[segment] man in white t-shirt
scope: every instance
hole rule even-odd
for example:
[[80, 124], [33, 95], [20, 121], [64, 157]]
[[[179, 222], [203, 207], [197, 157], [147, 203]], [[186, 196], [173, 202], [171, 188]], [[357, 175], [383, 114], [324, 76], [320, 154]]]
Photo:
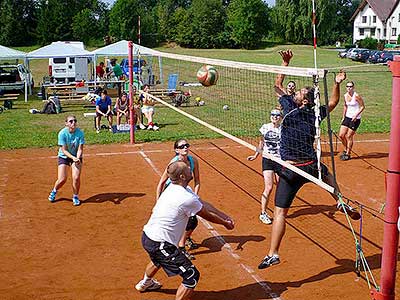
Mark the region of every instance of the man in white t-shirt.
[[153, 209], [152, 214], [148, 222], [143, 228], [142, 243], [143, 247], [149, 254], [151, 261], [147, 266], [145, 272], [144, 277], [135, 287], [138, 291], [143, 292], [159, 289], [162, 285], [156, 280], [152, 278], [162, 266], [168, 276], [180, 275], [182, 278], [182, 284], [177, 288], [176, 299], [182, 300], [190, 298], [199, 279], [200, 273], [183, 252], [178, 249], [178, 243], [185, 230], [189, 217], [196, 214], [209, 221], [214, 223], [223, 225], [231, 231], [234, 227], [234, 222], [232, 218], [217, 209], [207, 202], [200, 199], [191, 189], [188, 184], [193, 178], [189, 167], [183, 161], [178, 161], [170, 164], [167, 169], [168, 175], [172, 182], [161, 195]]

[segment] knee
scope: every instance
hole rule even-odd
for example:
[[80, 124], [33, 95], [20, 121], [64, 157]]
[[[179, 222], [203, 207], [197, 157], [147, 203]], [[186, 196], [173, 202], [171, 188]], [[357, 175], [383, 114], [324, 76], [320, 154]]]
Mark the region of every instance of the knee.
[[194, 289], [198, 283], [200, 277], [200, 273], [195, 266], [192, 265], [192, 266], [185, 270], [182, 274], [183, 279], [182, 284], [187, 288]]
[[189, 218], [186, 228], [186, 231], [193, 231], [198, 225], [198, 220], [196, 216], [193, 216]]
[[346, 136], [347, 139], [350, 140], [353, 138], [353, 133], [347, 133]]
[[59, 184], [65, 184], [67, 180], [67, 178], [66, 177], [62, 177], [58, 179]]

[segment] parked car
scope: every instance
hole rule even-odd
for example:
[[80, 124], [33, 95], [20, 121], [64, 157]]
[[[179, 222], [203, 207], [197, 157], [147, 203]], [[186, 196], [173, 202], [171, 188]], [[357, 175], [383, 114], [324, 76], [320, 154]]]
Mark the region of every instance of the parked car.
[[338, 57], [341, 58], [346, 58], [353, 49], [357, 49], [355, 48], [349, 48], [349, 49], [338, 52]]
[[376, 50], [371, 52], [367, 61], [367, 62], [372, 63], [377, 63], [377, 61], [380, 56], [383, 52], [383, 51]]
[[360, 50], [362, 51], [358, 51], [355, 55], [353, 59], [355, 61], [366, 62], [368, 59], [370, 55], [371, 51], [372, 50]]
[[393, 56], [395, 55], [399, 55], [400, 53], [400, 51], [383, 51], [383, 52], [379, 58], [377, 60], [378, 63], [382, 63], [387, 64], [388, 61], [393, 61]]
[[19, 90], [24, 91], [25, 85], [25, 80], [33, 89], [34, 81], [32, 75], [29, 69], [28, 69], [22, 64], [13, 65], [9, 64], [0, 65], [0, 89], [8, 91], [13, 90]]
[[356, 48], [352, 50], [347, 57], [348, 58], [353, 59], [351, 60], [355, 60], [357, 54], [361, 52], [362, 51], [367, 50], [369, 49], [361, 48]]

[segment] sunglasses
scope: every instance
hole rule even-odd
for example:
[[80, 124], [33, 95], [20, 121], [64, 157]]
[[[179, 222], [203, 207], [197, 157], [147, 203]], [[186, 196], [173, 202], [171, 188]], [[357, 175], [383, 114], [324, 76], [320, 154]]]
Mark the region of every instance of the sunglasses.
[[282, 115], [278, 114], [271, 114], [271, 116], [276, 117], [280, 117]]
[[352, 88], [354, 86], [352, 85], [347, 85], [346, 88]]
[[180, 149], [189, 148], [190, 146], [190, 144], [186, 143], [187, 144], [178, 145], [177, 148]]
[[67, 121], [72, 124], [72, 123], [76, 123], [78, 121], [76, 119], [72, 119]]

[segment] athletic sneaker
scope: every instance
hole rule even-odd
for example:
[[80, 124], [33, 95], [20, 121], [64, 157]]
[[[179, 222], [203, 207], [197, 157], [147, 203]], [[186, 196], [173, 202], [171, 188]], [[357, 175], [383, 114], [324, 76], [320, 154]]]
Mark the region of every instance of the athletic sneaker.
[[350, 160], [351, 156], [349, 154], [345, 153], [343, 153], [340, 157], [341, 160], [344, 161]]
[[139, 128], [143, 130], [146, 129], [146, 126], [141, 123], [139, 124]]
[[77, 196], [73, 196], [72, 201], [73, 201], [73, 205], [75, 206], [79, 206], [80, 205], [80, 201], [78, 197]]
[[186, 239], [186, 243], [185, 243], [189, 250], [194, 250], [199, 248], [199, 245], [196, 243], [194, 241], [191, 237], [189, 237]]
[[147, 128], [147, 130], [152, 130], [153, 129], [153, 125], [148, 125]]
[[264, 212], [260, 214], [259, 218], [262, 223], [267, 224], [267, 225], [272, 224], [272, 221], [270, 216], [265, 212]]
[[96, 133], [100, 133], [100, 129], [98, 128], [96, 128]]
[[56, 193], [58, 192], [52, 191], [51, 191], [48, 197], [48, 199], [50, 202], [54, 202], [56, 197]]
[[278, 255], [274, 255], [270, 256], [267, 255], [262, 261], [259, 265], [258, 268], [259, 269], [264, 269], [273, 265], [279, 264], [280, 262], [279, 256]]
[[153, 125], [152, 128], [154, 131], [158, 131], [159, 129], [159, 127], [155, 125]]
[[151, 279], [147, 280], [147, 283], [144, 279], [140, 281], [139, 282], [135, 287], [139, 292], [151, 291], [156, 290], [162, 287], [162, 284], [156, 280], [155, 279]]
[[337, 205], [337, 209], [342, 212], [344, 212], [344, 208], [348, 214], [349, 215], [351, 219], [355, 220], [359, 220], [361, 217], [360, 213], [354, 208], [347, 204], [343, 202], [338, 202]]

